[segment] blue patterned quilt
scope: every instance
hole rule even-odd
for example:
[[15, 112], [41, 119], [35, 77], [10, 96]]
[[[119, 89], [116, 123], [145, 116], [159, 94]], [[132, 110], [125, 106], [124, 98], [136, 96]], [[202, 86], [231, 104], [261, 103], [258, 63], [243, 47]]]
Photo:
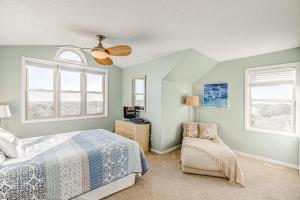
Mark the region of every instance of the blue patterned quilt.
[[133, 141], [114, 134], [104, 129], [91, 130], [30, 138], [20, 140], [20, 157], [15, 159], [8, 160], [0, 169], [0, 199], [16, 200], [19, 199], [31, 199], [40, 200], [44, 199], [59, 200], [69, 199], [80, 194], [84, 193], [102, 186], [133, 173], [140, 173], [143, 175], [148, 169], [147, 163], [143, 151], [137, 143]]

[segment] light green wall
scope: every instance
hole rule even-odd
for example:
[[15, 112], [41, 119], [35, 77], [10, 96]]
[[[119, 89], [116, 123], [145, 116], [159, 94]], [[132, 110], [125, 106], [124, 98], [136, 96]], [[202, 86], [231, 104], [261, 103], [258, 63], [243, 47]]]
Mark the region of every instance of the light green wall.
[[127, 68], [123, 69], [123, 105], [132, 106], [132, 79], [137, 77], [146, 76], [146, 112], [141, 113], [141, 117], [145, 118], [151, 122], [151, 148], [155, 149], [160, 151], [162, 146], [161, 131], [161, 96], [162, 92], [161, 86], [163, 77], [185, 56], [185, 52], [183, 51], [161, 58], [156, 59], [137, 65]]
[[[23, 124], [21, 122], [21, 57], [24, 56], [49, 60], [53, 60], [56, 50], [54, 47], [30, 46], [0, 46], [0, 104], [9, 104], [12, 112], [12, 117], [4, 121], [4, 127], [16, 134], [18, 137], [27, 137], [65, 132], [77, 130], [100, 128], [105, 128], [110, 130], [114, 130], [114, 120], [121, 118], [122, 108], [122, 70], [119, 68], [114, 66], [109, 68], [109, 117], [100, 119], [90, 119], [54, 122], [43, 123]], [[95, 63], [90, 56], [86, 54], [89, 66], [96, 67], [100, 66]]]
[[151, 123], [152, 134], [151, 141], [151, 148], [160, 151], [164, 151], [181, 143], [181, 123], [188, 120], [188, 109], [184, 104], [184, 96], [192, 94], [192, 83], [198, 79], [202, 75], [215, 66], [217, 62], [210, 58], [192, 49], [188, 49], [166, 56], [162, 57], [134, 66], [123, 69], [123, 105], [132, 105], [132, 79], [141, 76], [146, 75], [146, 79], [147, 105], [146, 112], [141, 114], [141, 117], [148, 119]]
[[171, 82], [180, 82], [186, 84], [191, 84], [198, 80], [200, 76], [201, 77], [211, 69], [217, 64], [217, 61], [193, 49], [188, 49], [184, 51], [185, 53], [184, 57], [181, 59], [163, 79], [164, 80]]
[[[185, 105], [185, 97], [193, 94], [193, 83], [215, 66], [217, 63], [216, 61], [208, 57], [193, 49], [185, 50], [185, 55], [172, 69], [163, 79], [161, 87], [162, 87], [162, 104], [161, 109], [162, 113], [161, 124], [162, 122], [161, 129], [161, 149], [166, 150], [181, 144], [182, 136], [182, 123], [189, 120], [189, 107]], [[191, 110], [191, 117], [193, 116], [193, 112]]]
[[185, 96], [191, 95], [193, 90], [191, 83], [174, 82], [163, 80], [162, 83], [162, 115], [161, 122], [162, 120], [161, 133], [162, 131], [161, 138], [162, 142], [161, 143], [162, 147], [160, 148], [163, 150], [169, 149], [176, 146], [180, 144], [182, 139], [182, 122], [189, 121], [189, 110], [188, 112], [189, 107], [185, 105]]
[[220, 63], [194, 84], [194, 94], [202, 96], [202, 88], [204, 83], [221, 82], [229, 82], [229, 101], [230, 107], [228, 110], [220, 109], [200, 109], [200, 115], [198, 116], [201, 122], [217, 122], [219, 125], [219, 135], [230, 148], [243, 152], [257, 155], [276, 160], [298, 165], [298, 138], [275, 135], [252, 132], [244, 131], [244, 97], [245, 95], [244, 86], [245, 69], [251, 67], [293, 62], [300, 61], [300, 48], [294, 49], [251, 57], [229, 61]]

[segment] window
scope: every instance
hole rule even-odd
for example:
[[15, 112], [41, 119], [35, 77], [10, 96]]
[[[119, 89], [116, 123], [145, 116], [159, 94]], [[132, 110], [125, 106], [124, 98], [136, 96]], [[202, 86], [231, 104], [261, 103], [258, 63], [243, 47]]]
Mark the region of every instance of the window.
[[63, 116], [77, 116], [81, 114], [81, 109], [82, 111], [81, 104], [81, 72], [79, 71], [68, 71], [67, 69], [63, 69], [61, 70], [60, 71], [60, 115]]
[[106, 70], [71, 64], [28, 58], [23, 57], [23, 83], [22, 98], [23, 122], [54, 121], [81, 118], [89, 118], [107, 116], [107, 80], [108, 78]]
[[75, 49], [62, 48], [58, 49], [55, 56], [55, 60], [63, 62], [78, 64], [80, 64], [87, 65], [87, 61], [85, 55], [84, 57], [84, 53], [82, 51]]
[[296, 76], [297, 64], [294, 63], [290, 64], [286, 64], [273, 66], [250, 68], [246, 70], [246, 101], [245, 122], [246, 130], [261, 132], [289, 135], [296, 135], [296, 119], [297, 115], [296, 110]]
[[103, 75], [96, 74], [92, 73], [87, 73], [86, 75], [87, 91], [86, 89], [87, 105], [87, 114], [93, 114], [102, 113], [104, 112], [103, 108], [104, 100], [104, 92], [103, 87], [105, 83], [104, 80]]
[[143, 78], [134, 78], [132, 84], [133, 82], [133, 88], [132, 86], [133, 94], [133, 107], [134, 105], [137, 109], [138, 110], [145, 111], [146, 103], [146, 81], [145, 77], [141, 77]]
[[26, 92], [27, 102], [26, 101], [27, 109], [26, 107], [27, 118], [33, 119], [38, 118], [45, 118], [54, 117], [55, 113], [54, 106], [54, 69], [50, 66], [43, 66], [42, 68], [37, 65], [33, 63], [28, 63], [27, 74], [32, 78], [27, 80], [27, 88]]

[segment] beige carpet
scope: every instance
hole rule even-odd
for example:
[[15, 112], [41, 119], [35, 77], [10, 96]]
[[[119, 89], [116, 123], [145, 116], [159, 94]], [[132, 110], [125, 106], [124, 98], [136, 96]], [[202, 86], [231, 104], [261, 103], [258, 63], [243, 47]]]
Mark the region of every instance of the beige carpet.
[[136, 180], [136, 185], [108, 197], [104, 200], [172, 200], [176, 199], [185, 200], [300, 200], [300, 176], [296, 170], [269, 165], [265, 165], [264, 162], [241, 156], [237, 156], [245, 173], [245, 181], [246, 187], [244, 188], [229, 184], [226, 179], [181, 173], [179, 160], [180, 150], [168, 154], [160, 155], [150, 153], [147, 156], [150, 168], [146, 175]]

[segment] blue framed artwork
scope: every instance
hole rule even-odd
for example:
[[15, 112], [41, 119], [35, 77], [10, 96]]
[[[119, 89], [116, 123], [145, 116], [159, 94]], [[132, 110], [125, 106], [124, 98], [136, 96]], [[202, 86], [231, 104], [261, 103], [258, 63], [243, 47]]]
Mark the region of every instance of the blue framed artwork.
[[228, 108], [228, 83], [217, 83], [213, 84], [206, 84], [204, 85], [203, 98], [203, 107], [206, 108]]

